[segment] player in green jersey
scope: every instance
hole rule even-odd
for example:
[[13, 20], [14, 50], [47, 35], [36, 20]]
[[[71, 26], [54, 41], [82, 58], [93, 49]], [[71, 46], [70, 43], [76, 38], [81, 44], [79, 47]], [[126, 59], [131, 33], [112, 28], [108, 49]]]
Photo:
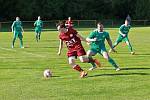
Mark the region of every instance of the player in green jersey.
[[14, 44], [17, 37], [20, 39], [20, 48], [24, 48], [23, 45], [23, 39], [22, 41], [23, 36], [22, 32], [24, 32], [22, 25], [22, 24], [19, 17], [16, 17], [16, 19], [13, 23], [11, 27], [12, 31], [14, 35], [12, 43], [12, 48], [14, 48]]
[[[131, 27], [129, 24], [128, 20], [125, 20], [125, 24], [121, 25], [121, 27], [119, 29], [119, 34], [113, 46], [114, 49], [120, 42], [124, 41], [127, 45], [129, 50], [132, 55], [136, 53], [133, 52], [133, 49], [128, 37], [128, 34]], [[111, 48], [109, 52], [113, 51], [112, 50]]]
[[[121, 69], [119, 67], [115, 62], [109, 55], [107, 52], [105, 45], [105, 41], [106, 39], [111, 49], [114, 50], [112, 46], [112, 42], [110, 38], [109, 33], [103, 30], [103, 24], [99, 22], [97, 25], [97, 29], [90, 33], [90, 34], [87, 38], [86, 40], [89, 42], [90, 42], [90, 47], [91, 47], [89, 51], [88, 49], [87, 56], [90, 57], [94, 56], [98, 53], [101, 54], [107, 61], [108, 59], [108, 62], [112, 64], [113, 68], [114, 66], [117, 72], [118, 71]], [[96, 68], [96, 65], [95, 67], [92, 67], [88, 70], [92, 70]]]
[[41, 33], [43, 25], [43, 21], [42, 21], [40, 16], [38, 16], [38, 20], [36, 20], [34, 24], [35, 28], [36, 37], [37, 43], [40, 39]]

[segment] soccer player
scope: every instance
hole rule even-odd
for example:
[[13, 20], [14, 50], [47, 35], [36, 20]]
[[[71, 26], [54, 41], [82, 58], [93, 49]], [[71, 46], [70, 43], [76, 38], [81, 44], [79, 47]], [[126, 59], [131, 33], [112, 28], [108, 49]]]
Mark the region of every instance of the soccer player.
[[75, 59], [77, 58], [77, 55], [82, 63], [83, 62], [91, 63], [94, 67], [96, 63], [99, 67], [100, 65], [100, 64], [97, 59], [93, 60], [92, 58], [88, 58], [86, 55], [86, 53], [81, 43], [81, 39], [82, 40], [87, 42], [85, 38], [84, 38], [80, 35], [79, 35], [77, 31], [71, 28], [66, 28], [65, 23], [61, 22], [57, 24], [57, 30], [59, 31], [59, 35], [60, 41], [58, 55], [60, 55], [63, 47], [63, 42], [65, 43], [68, 49], [68, 50], [67, 54], [69, 63], [72, 67], [74, 69], [80, 72], [80, 77], [82, 78], [86, 76], [87, 76], [87, 72], [84, 71], [79, 65], [75, 63]]
[[[91, 57], [91, 59], [93, 55], [94, 56], [98, 53], [102, 55], [107, 61], [108, 59], [108, 61], [116, 70], [117, 71], [121, 70], [120, 69], [119, 67], [115, 62], [109, 55], [107, 52], [105, 45], [105, 41], [106, 39], [109, 45], [111, 49], [112, 47], [112, 50], [114, 50], [112, 46], [112, 42], [110, 38], [109, 33], [103, 30], [103, 24], [99, 22], [98, 24], [97, 22], [97, 29], [96, 29], [90, 33], [90, 34], [86, 39], [86, 40], [91, 42], [90, 45], [91, 49], [90, 47], [90, 50], [87, 51], [87, 56]], [[92, 67], [88, 70], [93, 70], [97, 67]]]
[[38, 21], [37, 19], [34, 24], [35, 28], [36, 38], [37, 43], [40, 39], [41, 33], [43, 25], [43, 21], [42, 21], [40, 16], [38, 16]]
[[12, 31], [14, 35], [12, 43], [12, 48], [14, 48], [14, 44], [17, 37], [20, 39], [20, 48], [24, 48], [23, 45], [23, 39], [22, 41], [23, 36], [22, 32], [24, 32], [22, 25], [22, 24], [19, 17], [16, 17], [16, 19], [13, 23], [11, 27]]
[[[115, 48], [120, 42], [124, 41], [126, 43], [131, 54], [133, 55], [136, 53], [132, 51], [134, 50], [133, 49], [128, 37], [128, 34], [131, 26], [130, 26], [128, 21], [126, 18], [125, 23], [126, 24], [121, 25], [121, 27], [119, 29], [119, 34], [114, 44], [113, 43], [113, 48]], [[111, 48], [109, 52], [113, 51], [112, 50]]]
[[73, 23], [70, 16], [69, 18], [68, 16], [68, 19], [65, 23], [65, 24], [67, 28], [72, 28], [73, 27]]

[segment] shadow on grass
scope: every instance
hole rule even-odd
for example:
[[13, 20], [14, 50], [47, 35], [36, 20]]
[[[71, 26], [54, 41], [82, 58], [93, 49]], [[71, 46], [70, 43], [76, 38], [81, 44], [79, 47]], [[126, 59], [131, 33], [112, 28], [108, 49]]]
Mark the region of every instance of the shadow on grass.
[[90, 76], [87, 77], [93, 77], [106, 76], [123, 76], [136, 75], [150, 75], [150, 73], [117, 73], [113, 74], [101, 74]]
[[150, 70], [150, 68], [121, 68], [121, 70]]

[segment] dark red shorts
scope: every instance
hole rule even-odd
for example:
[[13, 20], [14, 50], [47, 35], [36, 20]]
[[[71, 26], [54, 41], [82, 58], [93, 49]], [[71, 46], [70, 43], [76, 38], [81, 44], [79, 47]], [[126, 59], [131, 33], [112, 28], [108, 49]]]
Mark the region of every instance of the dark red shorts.
[[80, 56], [86, 55], [86, 53], [84, 49], [85, 48], [80, 48], [82, 49], [74, 50], [69, 50], [67, 53], [67, 55], [68, 57], [75, 56], [75, 57]]

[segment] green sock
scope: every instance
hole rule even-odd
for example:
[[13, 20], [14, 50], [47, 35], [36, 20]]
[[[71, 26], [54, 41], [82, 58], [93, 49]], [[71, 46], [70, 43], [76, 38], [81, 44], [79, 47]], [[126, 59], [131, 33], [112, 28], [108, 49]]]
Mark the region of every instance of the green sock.
[[113, 59], [109, 57], [108, 61], [113, 67], [118, 68], [118, 66]]
[[131, 53], [133, 50], [131, 44], [129, 42], [128, 48], [130, 51]]
[[23, 47], [23, 42], [21, 38], [20, 41], [20, 47]]
[[14, 45], [16, 38], [13, 38], [12, 44], [14, 47]]
[[92, 56], [87, 57], [89, 58], [89, 63], [91, 63], [93, 67], [96, 67], [95, 62], [94, 64]]

